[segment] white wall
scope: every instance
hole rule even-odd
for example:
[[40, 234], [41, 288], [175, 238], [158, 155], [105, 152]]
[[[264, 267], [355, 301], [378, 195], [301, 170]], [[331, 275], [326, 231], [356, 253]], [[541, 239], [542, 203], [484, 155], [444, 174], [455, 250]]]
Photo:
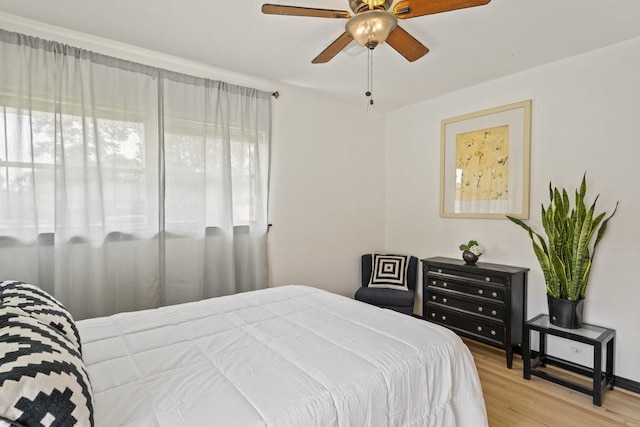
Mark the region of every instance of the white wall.
[[275, 109], [271, 177], [270, 220], [273, 224], [269, 234], [270, 285], [299, 284], [310, 285], [351, 297], [359, 286], [360, 256], [365, 253], [384, 249], [384, 118], [374, 110], [367, 112], [365, 98], [361, 107], [347, 106], [310, 90], [291, 87], [280, 89], [281, 96], [275, 103]]
[[269, 234], [270, 286], [294, 283], [311, 285], [352, 297], [359, 285], [360, 254], [384, 249], [384, 117], [374, 109], [368, 111], [364, 96], [361, 107], [347, 106], [338, 100], [332, 100], [317, 92], [236, 73], [106, 39], [45, 24], [0, 12], [0, 28], [57, 41], [125, 59], [175, 71], [265, 90], [279, 90], [281, 97], [274, 102], [270, 211], [270, 222], [274, 224]]
[[[600, 244], [593, 268], [585, 306], [585, 322], [616, 328], [616, 375], [640, 382], [640, 341], [638, 337], [640, 289], [636, 263], [640, 254], [640, 186], [636, 177], [640, 155], [640, 38], [530, 70], [387, 113], [385, 120], [387, 172], [386, 187], [386, 249], [405, 250], [422, 257], [441, 255], [459, 257], [458, 245], [473, 238], [479, 240], [487, 250], [481, 261], [530, 267], [528, 317], [547, 311], [543, 278], [525, 232], [507, 220], [439, 218], [439, 194], [440, 124], [442, 119], [532, 98], [531, 191], [531, 224], [540, 227], [540, 204], [548, 202], [548, 183], [571, 189], [578, 187], [583, 172], [587, 171], [590, 197], [600, 193], [599, 208], [611, 212], [616, 201], [620, 201], [619, 211], [609, 224], [608, 233]], [[591, 357], [590, 347], [586, 346], [577, 361], [588, 364]], [[567, 356], [569, 344], [552, 349], [562, 356]]]
[[308, 89], [290, 86], [232, 72], [106, 39], [45, 24], [0, 12], [0, 28], [65, 43], [109, 55], [175, 71], [265, 90], [278, 90], [281, 97], [273, 102], [273, 144], [271, 174], [270, 221], [273, 225], [269, 235], [270, 286], [296, 283], [311, 285], [351, 297], [359, 286], [360, 254], [384, 249], [384, 118], [374, 109], [368, 111], [365, 96], [361, 106], [349, 106]]

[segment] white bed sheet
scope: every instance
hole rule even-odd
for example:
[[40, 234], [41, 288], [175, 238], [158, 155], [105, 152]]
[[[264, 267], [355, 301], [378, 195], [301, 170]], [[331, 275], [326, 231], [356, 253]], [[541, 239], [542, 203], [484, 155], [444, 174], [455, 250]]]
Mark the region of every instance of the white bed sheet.
[[480, 384], [471, 354], [459, 338], [447, 329], [412, 317], [375, 307], [314, 288], [292, 285], [149, 310], [78, 321], [85, 360], [95, 396], [96, 427], [133, 426], [352, 426], [487, 426], [486, 412]]

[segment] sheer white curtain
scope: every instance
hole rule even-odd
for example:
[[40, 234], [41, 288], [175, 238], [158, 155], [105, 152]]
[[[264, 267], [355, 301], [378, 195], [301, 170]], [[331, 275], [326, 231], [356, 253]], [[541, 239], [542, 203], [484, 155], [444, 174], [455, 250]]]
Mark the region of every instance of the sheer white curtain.
[[267, 216], [271, 107], [271, 96], [267, 92], [179, 74], [108, 57], [61, 44], [0, 30], [0, 279], [15, 279], [37, 284], [60, 299], [78, 319], [187, 301], [267, 287]]

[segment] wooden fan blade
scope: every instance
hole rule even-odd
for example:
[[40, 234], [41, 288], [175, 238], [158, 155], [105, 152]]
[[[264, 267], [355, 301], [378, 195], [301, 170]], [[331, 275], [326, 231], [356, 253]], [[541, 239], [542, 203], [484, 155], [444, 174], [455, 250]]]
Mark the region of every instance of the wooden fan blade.
[[401, 0], [393, 7], [393, 12], [398, 18], [403, 19], [439, 13], [466, 8], [479, 6], [488, 4], [492, 0]]
[[322, 9], [300, 7], [271, 4], [264, 4], [261, 11], [265, 14], [301, 16], [314, 17], [347, 19], [351, 17], [350, 13], [346, 11]]
[[315, 58], [312, 61], [313, 64], [324, 63], [328, 62], [350, 43], [354, 38], [345, 32], [333, 42]]
[[412, 62], [422, 57], [430, 51], [430, 50], [398, 25], [385, 41], [399, 53], [409, 61]]

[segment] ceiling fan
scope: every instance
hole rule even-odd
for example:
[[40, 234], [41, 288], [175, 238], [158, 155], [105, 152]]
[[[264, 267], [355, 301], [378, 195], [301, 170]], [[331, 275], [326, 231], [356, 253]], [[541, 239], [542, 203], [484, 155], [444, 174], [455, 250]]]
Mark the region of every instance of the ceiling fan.
[[355, 15], [353, 16], [347, 11], [311, 8], [270, 4], [264, 4], [261, 11], [266, 14], [302, 16], [326, 18], [348, 19], [345, 28], [345, 32], [341, 35], [316, 57], [311, 62], [315, 64], [328, 62], [350, 43], [354, 39], [361, 45], [371, 50], [385, 41], [410, 62], [417, 60], [428, 53], [429, 49], [403, 29], [397, 25], [398, 18], [405, 19], [483, 5], [487, 4], [492, 0], [400, 0], [391, 8], [393, 0], [348, 0], [351, 9]]

